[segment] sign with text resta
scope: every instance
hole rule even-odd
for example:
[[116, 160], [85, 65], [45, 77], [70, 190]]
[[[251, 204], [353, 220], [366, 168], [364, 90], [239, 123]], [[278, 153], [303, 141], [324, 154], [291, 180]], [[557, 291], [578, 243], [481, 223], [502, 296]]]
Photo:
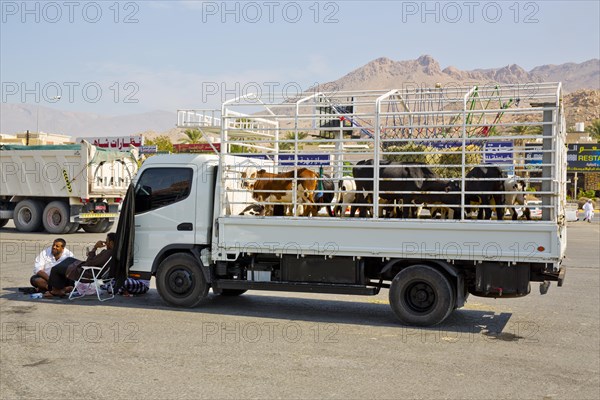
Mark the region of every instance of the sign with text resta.
[[591, 144], [568, 144], [567, 163], [567, 171], [572, 172], [600, 172], [600, 144], [596, 143]]

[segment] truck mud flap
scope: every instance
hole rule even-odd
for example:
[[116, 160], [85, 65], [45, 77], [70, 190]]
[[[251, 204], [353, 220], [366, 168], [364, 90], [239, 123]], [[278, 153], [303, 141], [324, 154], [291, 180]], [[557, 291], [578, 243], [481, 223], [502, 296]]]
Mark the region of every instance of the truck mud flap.
[[558, 287], [562, 287], [562, 286], [564, 282], [566, 271], [566, 267], [562, 266], [560, 270], [561, 271], [553, 272], [547, 272], [543, 273], [544, 278], [549, 281], [556, 281]]
[[508, 298], [513, 297], [523, 297], [530, 293], [530, 268], [527, 266], [511, 266], [498, 263], [490, 263], [477, 264], [476, 273], [475, 286], [469, 290], [471, 294], [482, 297], [491, 297], [495, 298], [502, 297]]

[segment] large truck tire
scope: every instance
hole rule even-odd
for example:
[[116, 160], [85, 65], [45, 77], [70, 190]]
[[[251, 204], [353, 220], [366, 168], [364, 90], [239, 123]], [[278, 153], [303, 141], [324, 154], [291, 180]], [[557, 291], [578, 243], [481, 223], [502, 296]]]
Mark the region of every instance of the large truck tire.
[[91, 223], [87, 224], [82, 224], [81, 226], [85, 232], [90, 233], [102, 233], [107, 232], [107, 228], [110, 224], [109, 230], [112, 226], [111, 222], [107, 219], [101, 218], [103, 219], [98, 219]]
[[107, 221], [105, 228], [102, 231], [102, 233], [107, 233], [111, 230], [114, 225], [114, 222], [112, 221]]
[[72, 223], [70, 223], [70, 224], [67, 231], [64, 233], [71, 234], [72, 234], [78, 231], [80, 227], [80, 224], [76, 222]]
[[42, 217], [44, 208], [43, 203], [37, 200], [22, 200], [17, 205], [14, 211], [13, 218], [16, 229], [21, 232], [34, 232], [39, 230], [42, 225]]
[[192, 256], [188, 254], [174, 254], [164, 259], [160, 264], [157, 271], [156, 278], [157, 289], [159, 294], [164, 301], [170, 305], [178, 307], [194, 307], [201, 303], [207, 296], [209, 290], [209, 286], [202, 271], [200, 263]]
[[453, 285], [443, 273], [427, 265], [412, 265], [400, 271], [394, 278], [391, 284], [389, 295], [390, 304], [397, 317], [404, 323], [409, 325], [426, 326], [436, 325], [448, 317], [455, 307], [455, 291]]
[[63, 234], [68, 232], [71, 226], [70, 223], [70, 213], [69, 206], [63, 201], [52, 201], [44, 208], [42, 221], [44, 228], [48, 233], [55, 234]]
[[4, 227], [8, 222], [10, 220], [6, 219], [0, 219], [0, 228]]

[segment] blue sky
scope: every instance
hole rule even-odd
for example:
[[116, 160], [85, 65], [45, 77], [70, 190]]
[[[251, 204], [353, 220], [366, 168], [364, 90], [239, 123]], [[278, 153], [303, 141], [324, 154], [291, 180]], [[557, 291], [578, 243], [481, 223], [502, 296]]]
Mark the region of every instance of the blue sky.
[[[245, 93], [258, 84], [262, 91], [280, 93], [285, 86], [289, 93], [338, 78], [376, 58], [384, 56], [396, 60], [414, 59], [424, 54], [432, 55], [444, 68], [451, 65], [461, 69], [490, 68], [516, 63], [528, 70], [538, 65], [580, 62], [600, 57], [599, 1], [463, 1], [451, 2], [373, 1], [258, 1], [254, 2], [170, 1], [23, 2], [2, 0], [0, 40], [2, 102], [38, 104], [62, 110], [117, 115], [159, 110], [174, 111], [178, 108], [217, 107], [227, 93]], [[56, 102], [51, 99], [58, 94], [62, 98]]]

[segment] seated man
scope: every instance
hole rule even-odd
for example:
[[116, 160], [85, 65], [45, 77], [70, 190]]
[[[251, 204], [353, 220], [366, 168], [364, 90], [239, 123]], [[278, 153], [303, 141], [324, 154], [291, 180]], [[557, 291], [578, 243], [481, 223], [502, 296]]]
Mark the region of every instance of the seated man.
[[[108, 233], [106, 237], [106, 241], [98, 241], [88, 255], [87, 259], [83, 261], [72, 258], [68, 258], [53, 267], [48, 282], [48, 290], [43, 297], [63, 296], [72, 289], [75, 280], [80, 277], [82, 265], [102, 267], [112, 255], [116, 237], [116, 233]], [[107, 247], [98, 254], [95, 254], [97, 250], [103, 247]]]
[[66, 247], [66, 241], [60, 237], [54, 240], [52, 247], [45, 248], [36, 258], [33, 271], [33, 275], [30, 279], [31, 285], [35, 288], [37, 292], [44, 292], [48, 290], [48, 281], [52, 268], [69, 257], [73, 257], [73, 253], [68, 249]]

